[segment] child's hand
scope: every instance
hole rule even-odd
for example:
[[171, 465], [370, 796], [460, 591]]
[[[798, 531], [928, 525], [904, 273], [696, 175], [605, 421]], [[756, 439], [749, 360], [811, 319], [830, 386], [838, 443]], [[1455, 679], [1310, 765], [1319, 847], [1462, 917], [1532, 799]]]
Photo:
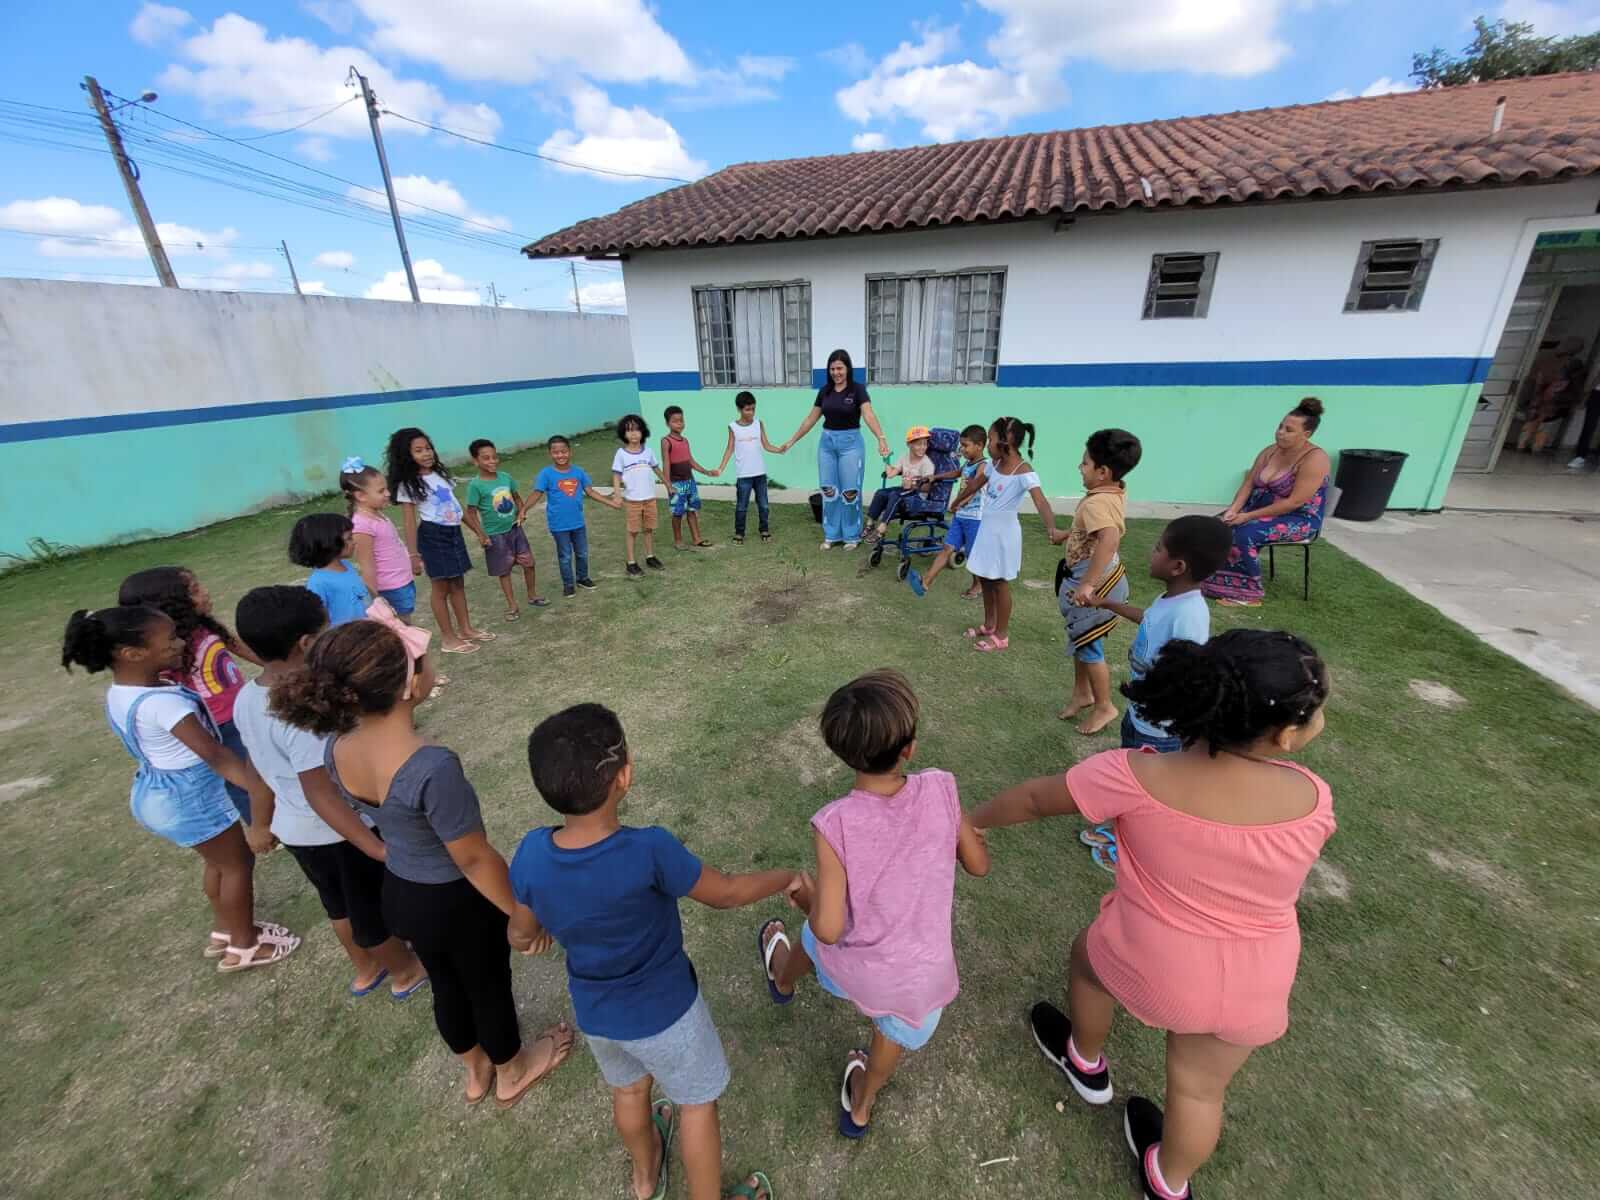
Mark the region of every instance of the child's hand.
[[423, 571], [423, 564], [420, 554], [413, 551], [410, 555], [411, 568], [414, 577], [419, 577]]
[[806, 871], [797, 872], [783, 893], [790, 906], [804, 913], [809, 913], [812, 906], [812, 898], [815, 886], [814, 881]]
[[542, 930], [539, 934], [531, 939], [526, 946], [518, 947], [520, 953], [526, 956], [538, 956], [546, 953], [552, 948], [554, 943], [552, 935], [546, 930]]
[[478, 536], [480, 542], [480, 546], [487, 548], [491, 543], [491, 539], [485, 534], [480, 533]]
[[246, 826], [245, 837], [248, 845], [253, 854], [259, 857], [268, 854], [275, 846], [276, 840], [269, 827], [253, 824]]
[[1076, 605], [1082, 607], [1099, 607], [1099, 600], [1095, 588], [1086, 585], [1079, 588], [1071, 601]]

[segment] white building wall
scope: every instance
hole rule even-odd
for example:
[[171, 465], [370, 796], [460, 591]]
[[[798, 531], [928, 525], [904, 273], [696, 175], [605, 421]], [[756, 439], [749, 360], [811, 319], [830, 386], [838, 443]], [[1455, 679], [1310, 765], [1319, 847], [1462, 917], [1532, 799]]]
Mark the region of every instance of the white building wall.
[[[698, 370], [690, 288], [695, 285], [802, 279], [811, 282], [813, 367], [822, 367], [830, 350], [843, 346], [861, 364], [865, 349], [865, 274], [996, 265], [1008, 269], [1001, 344], [1002, 364], [1181, 362], [1477, 356], [1506, 280], [1523, 222], [1531, 218], [1592, 215], [1600, 198], [1600, 180], [1464, 193], [1085, 216], [1057, 232], [1052, 221], [835, 238], [793, 243], [638, 252], [624, 265], [636, 370], [640, 373]], [[1402, 314], [1344, 314], [1342, 310], [1362, 240], [1436, 236], [1441, 242], [1421, 311]], [[1141, 313], [1152, 253], [1216, 250], [1220, 255], [1207, 319], [1144, 321]]]

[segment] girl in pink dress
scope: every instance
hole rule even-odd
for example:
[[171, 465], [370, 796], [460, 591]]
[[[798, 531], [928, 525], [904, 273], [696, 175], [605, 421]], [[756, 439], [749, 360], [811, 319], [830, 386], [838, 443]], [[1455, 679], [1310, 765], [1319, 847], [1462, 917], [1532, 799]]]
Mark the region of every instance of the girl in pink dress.
[[1318, 776], [1283, 758], [1298, 753], [1322, 731], [1329, 676], [1311, 646], [1289, 633], [1233, 629], [1203, 646], [1180, 640], [1168, 643], [1147, 675], [1122, 689], [1149, 719], [1169, 726], [1185, 747], [1170, 756], [1121, 750], [1094, 755], [1062, 775], [1039, 778], [1006, 791], [972, 814], [979, 830], [1077, 812], [1093, 822], [1114, 821], [1120, 851], [1115, 887], [1102, 901], [1099, 916], [1073, 941], [1066, 1013], [1041, 1000], [1030, 1016], [1035, 1042], [1086, 1102], [1102, 1106], [1113, 1098], [1109, 1067], [1101, 1051], [1118, 1005], [1145, 1024], [1166, 1031], [1167, 1113], [1143, 1097], [1129, 1097], [1123, 1127], [1137, 1160], [1146, 1200], [1182, 1200], [1192, 1194], [1189, 1178], [1211, 1156], [1220, 1135], [1225, 1088], [1253, 1050], [1284, 1035], [1301, 945], [1295, 907], [1303, 882], [1335, 828], [1329, 788]]

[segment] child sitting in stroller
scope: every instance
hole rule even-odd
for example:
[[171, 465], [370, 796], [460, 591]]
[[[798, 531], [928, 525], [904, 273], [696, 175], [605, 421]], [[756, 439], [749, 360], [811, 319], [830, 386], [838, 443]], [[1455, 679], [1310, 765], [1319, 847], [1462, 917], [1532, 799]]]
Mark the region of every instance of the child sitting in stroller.
[[[871, 545], [882, 541], [887, 532], [889, 522], [899, 516], [908, 496], [918, 501], [925, 501], [936, 482], [954, 478], [958, 472], [954, 470], [939, 471], [935, 462], [928, 454], [932, 432], [927, 426], [916, 425], [908, 429], [906, 436], [907, 451], [899, 460], [884, 471], [883, 484], [875, 494], [868, 511], [868, 519], [875, 523], [865, 538]], [[898, 486], [888, 487], [888, 480], [897, 477], [902, 481]]]

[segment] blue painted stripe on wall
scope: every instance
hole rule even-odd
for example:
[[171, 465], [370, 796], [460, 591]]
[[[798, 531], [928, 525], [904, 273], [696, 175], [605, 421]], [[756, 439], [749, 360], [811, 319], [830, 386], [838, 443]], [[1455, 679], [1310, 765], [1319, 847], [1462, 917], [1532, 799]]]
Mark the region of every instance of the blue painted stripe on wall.
[[626, 380], [635, 378], [631, 371], [480, 384], [408, 389], [325, 397], [122, 414], [0, 425], [0, 444], [71, 437], [132, 430], [256, 418], [415, 401]]
[[700, 376], [699, 371], [656, 371], [654, 372], [638, 372], [637, 377], [639, 391], [697, 391], [701, 389]]
[[1422, 358], [1395, 358], [1211, 362], [1000, 365], [997, 384], [1003, 387], [1296, 386], [1415, 386], [1480, 383], [1486, 378], [1490, 360], [1473, 357], [1430, 357]]

